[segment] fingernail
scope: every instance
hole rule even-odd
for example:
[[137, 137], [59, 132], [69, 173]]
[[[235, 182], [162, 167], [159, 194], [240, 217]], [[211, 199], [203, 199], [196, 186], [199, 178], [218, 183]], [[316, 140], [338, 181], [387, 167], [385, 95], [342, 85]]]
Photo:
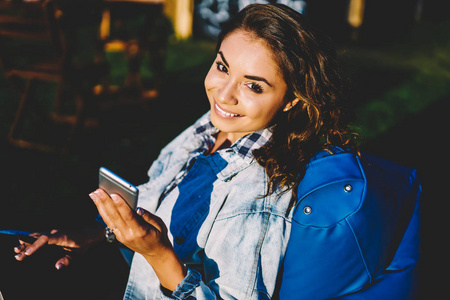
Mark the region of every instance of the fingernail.
[[15, 256], [16, 259], [20, 259], [22, 257], [23, 253], [20, 253], [16, 255]]
[[33, 253], [32, 249], [28, 249], [25, 251], [25, 255], [27, 255], [27, 256], [32, 254]]
[[110, 196], [112, 200], [116, 203], [120, 203], [118, 202], [120, 201], [118, 195], [114, 194], [111, 194]]
[[144, 210], [143, 209], [139, 207], [138, 209], [137, 207], [137, 211], [136, 211], [138, 215], [142, 216], [144, 214]]
[[89, 194], [90, 198], [94, 201], [96, 201], [98, 198], [98, 196], [93, 192]]
[[62, 268], [63, 268], [63, 264], [62, 263], [58, 263], [56, 266], [56, 269], [59, 270]]

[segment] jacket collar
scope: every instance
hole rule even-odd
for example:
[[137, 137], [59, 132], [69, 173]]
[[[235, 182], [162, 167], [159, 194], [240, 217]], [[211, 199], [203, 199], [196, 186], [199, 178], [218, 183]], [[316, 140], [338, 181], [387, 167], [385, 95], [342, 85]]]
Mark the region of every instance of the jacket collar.
[[[212, 166], [216, 171], [216, 173], [220, 179], [225, 180], [233, 176], [254, 162], [253, 150], [257, 149], [266, 144], [270, 139], [272, 135], [272, 131], [271, 128], [266, 128], [246, 135], [237, 140], [232, 146], [226, 149], [222, 149], [211, 155]], [[201, 141], [201, 146], [195, 151], [198, 155], [208, 153], [213, 146], [216, 140], [215, 135], [220, 131], [210, 122], [210, 112], [207, 113], [194, 124], [194, 131], [195, 137]]]

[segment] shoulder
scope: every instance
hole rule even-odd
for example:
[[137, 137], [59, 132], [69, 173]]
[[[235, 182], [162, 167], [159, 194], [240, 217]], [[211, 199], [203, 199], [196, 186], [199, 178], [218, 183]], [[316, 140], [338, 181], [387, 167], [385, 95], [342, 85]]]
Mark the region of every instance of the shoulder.
[[161, 153], [167, 153], [174, 152], [180, 149], [189, 149], [194, 148], [194, 149], [200, 145], [200, 140], [196, 137], [196, 133], [197, 129], [205, 124], [210, 122], [210, 115], [209, 111], [201, 116], [195, 123], [188, 127], [177, 136], [168, 144], [162, 149]]
[[196, 130], [202, 124], [209, 121], [209, 112], [202, 116], [192, 125], [188, 127], [170, 142], [161, 150], [157, 159], [152, 164], [148, 172], [149, 178], [154, 178], [160, 175], [165, 170], [173, 166], [177, 168], [181, 168], [187, 160], [193, 151], [199, 148], [203, 143], [196, 134]]

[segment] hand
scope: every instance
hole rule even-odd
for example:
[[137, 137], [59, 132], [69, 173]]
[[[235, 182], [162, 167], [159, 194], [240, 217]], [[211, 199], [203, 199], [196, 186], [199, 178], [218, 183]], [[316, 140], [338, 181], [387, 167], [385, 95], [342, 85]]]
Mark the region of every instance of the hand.
[[101, 188], [90, 194], [90, 195], [104, 221], [116, 236], [117, 240], [129, 248], [143, 255], [147, 261], [153, 268], [160, 281], [161, 285], [170, 290], [174, 290], [179, 283], [183, 280], [186, 275], [186, 269], [176, 254], [168, 237], [168, 231], [166, 226], [162, 220], [158, 217], [141, 208], [134, 212], [120, 196], [116, 194], [109, 195]]
[[147, 256], [154, 256], [159, 254], [167, 249], [172, 247], [167, 234], [167, 229], [163, 221], [158, 217], [139, 207], [135, 213], [118, 194], [109, 195], [101, 188], [90, 194], [90, 195], [104, 221], [116, 236], [117, 240], [132, 250]]
[[104, 229], [100, 227], [93, 227], [78, 231], [65, 232], [54, 229], [48, 234], [38, 233], [34, 233], [29, 236], [36, 237], [36, 241], [32, 243], [28, 243], [19, 239], [19, 246], [15, 247], [14, 250], [16, 254], [15, 257], [18, 261], [21, 261], [32, 255], [43, 247], [49, 245], [54, 245], [59, 246], [66, 250], [67, 254], [56, 262], [55, 267], [58, 270], [69, 265], [73, 258], [73, 253], [84, 253], [93, 245], [100, 242], [104, 239]]

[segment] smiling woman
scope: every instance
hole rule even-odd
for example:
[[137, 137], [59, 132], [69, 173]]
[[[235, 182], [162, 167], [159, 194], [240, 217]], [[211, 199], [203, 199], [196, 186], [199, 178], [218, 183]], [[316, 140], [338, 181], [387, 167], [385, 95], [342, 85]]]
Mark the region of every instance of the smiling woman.
[[[38, 238], [32, 245], [24, 242], [15, 249], [17, 260], [24, 260], [44, 245], [55, 244], [71, 250], [83, 251], [105, 239], [105, 231], [114, 233], [118, 241], [135, 252], [124, 299], [268, 299], [275, 298], [328, 299], [362, 291], [374, 282], [382, 281], [394, 269], [401, 292], [410, 290], [409, 270], [415, 269], [416, 255], [409, 243], [416, 240], [416, 214], [416, 200], [421, 190], [414, 171], [362, 156], [352, 147], [353, 141], [345, 111], [341, 80], [330, 41], [314, 32], [299, 13], [284, 5], [249, 5], [224, 27], [217, 46], [217, 55], [205, 79], [205, 88], [211, 109], [165, 147], [148, 171], [149, 181], [139, 186], [138, 210], [132, 210], [120, 196], [99, 189], [89, 194], [103, 219], [104, 225], [74, 233], [55, 230]], [[56, 263], [59, 268], [68, 265], [71, 261], [70, 253]], [[377, 298], [386, 299], [381, 292]]]

